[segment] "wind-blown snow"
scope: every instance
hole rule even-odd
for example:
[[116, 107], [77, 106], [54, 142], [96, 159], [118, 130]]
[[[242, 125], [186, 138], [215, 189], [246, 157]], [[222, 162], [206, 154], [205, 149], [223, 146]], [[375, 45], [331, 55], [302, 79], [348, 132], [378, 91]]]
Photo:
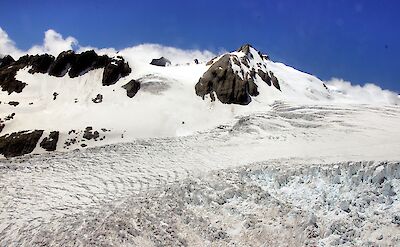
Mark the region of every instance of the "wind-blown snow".
[[362, 103], [369, 104], [400, 104], [398, 95], [394, 92], [387, 90], [385, 90], [374, 84], [370, 83], [363, 85], [365, 86], [356, 85], [352, 85], [351, 82], [336, 78], [332, 78], [331, 80], [325, 82], [329, 89], [336, 93], [337, 97], [344, 101], [354, 102], [355, 101]]

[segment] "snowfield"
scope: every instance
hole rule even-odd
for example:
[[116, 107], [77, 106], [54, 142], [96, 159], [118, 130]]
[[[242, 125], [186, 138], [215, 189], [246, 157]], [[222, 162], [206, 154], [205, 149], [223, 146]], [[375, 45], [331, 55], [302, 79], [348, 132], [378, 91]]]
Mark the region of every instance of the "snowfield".
[[211, 130], [196, 133], [189, 136], [139, 139], [129, 142], [66, 152], [24, 156], [0, 161], [0, 246], [171, 246], [316, 246], [342, 245], [347, 246], [396, 246], [400, 244], [400, 205], [399, 201], [400, 169], [400, 106], [297, 104], [275, 101], [268, 110], [242, 115], [227, 123]]

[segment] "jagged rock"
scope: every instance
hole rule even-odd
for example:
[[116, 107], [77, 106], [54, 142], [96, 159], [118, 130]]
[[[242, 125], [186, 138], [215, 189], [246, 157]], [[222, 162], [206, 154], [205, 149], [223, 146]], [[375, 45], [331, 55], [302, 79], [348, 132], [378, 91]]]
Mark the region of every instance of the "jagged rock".
[[53, 95], [53, 100], [57, 100], [56, 99], [59, 94], [56, 92], [54, 92]]
[[246, 44], [242, 45], [238, 50], [237, 48], [237, 52], [242, 52], [246, 54], [247, 55], [249, 55], [250, 54], [252, 58], [252, 56], [250, 51], [250, 47], [251, 48], [253, 47], [249, 44]]
[[274, 75], [272, 71], [270, 71], [270, 75], [272, 84], [279, 90], [281, 90], [280, 87], [278, 80]]
[[151, 63], [149, 64], [153, 65], [158, 66], [163, 66], [163, 67], [171, 65], [171, 62], [167, 59], [164, 57], [162, 57], [158, 59], [152, 59]]
[[55, 59], [53, 56], [46, 54], [42, 55], [29, 56], [28, 60], [28, 65], [32, 66], [30, 70], [28, 72], [32, 74], [37, 73], [47, 73], [50, 67], [54, 61]]
[[198, 59], [194, 59], [195, 64], [199, 64], [199, 60]]
[[210, 97], [215, 92], [216, 96], [222, 103], [247, 105], [252, 101], [250, 96], [254, 96], [258, 95], [257, 86], [251, 77], [244, 78], [244, 80], [232, 69], [232, 65], [230, 59], [231, 55], [227, 54], [223, 56], [208, 69], [199, 80], [195, 87], [196, 94], [204, 99], [205, 95], [210, 94]]
[[134, 97], [139, 90], [140, 88], [140, 82], [139, 82], [135, 80], [131, 80], [126, 84], [121, 87], [127, 90], [127, 96], [131, 98]]
[[94, 50], [90, 50], [84, 52], [80, 54], [75, 54], [75, 59], [71, 66], [71, 68], [69, 71], [69, 76], [72, 78], [80, 76], [93, 69], [95, 69], [105, 67], [109, 59], [106, 55], [102, 56], [98, 56], [96, 52]]
[[57, 57], [54, 62], [50, 67], [49, 71], [49, 75], [57, 77], [63, 77], [68, 71], [70, 69], [76, 58], [76, 54], [71, 50], [67, 51], [65, 51], [60, 53]]
[[0, 68], [7, 67], [16, 61], [9, 55], [6, 56], [1, 59], [0, 60]]
[[102, 82], [103, 86], [107, 86], [115, 84], [121, 77], [125, 77], [131, 73], [131, 69], [127, 63], [125, 63], [122, 57], [117, 57], [120, 59], [111, 59], [111, 61], [107, 63], [107, 64], [104, 69]]
[[24, 65], [18, 64], [15, 62], [12, 63], [8, 66], [0, 67], [0, 86], [2, 90], [3, 91], [7, 91], [9, 95], [10, 94], [14, 92], [18, 93], [22, 92], [23, 89], [27, 84], [18, 80], [15, 78], [18, 70], [24, 67]]
[[40, 146], [41, 147], [47, 151], [55, 151], [57, 146], [57, 144], [59, 137], [59, 132], [57, 131], [51, 131], [48, 137], [46, 137], [41, 141]]
[[35, 148], [39, 140], [43, 133], [43, 130], [36, 130], [32, 131], [24, 131], [11, 133], [0, 137], [0, 154], [4, 155], [6, 158], [11, 157], [19, 156], [31, 153]]
[[269, 73], [266, 73], [263, 71], [259, 69], [257, 73], [263, 81], [267, 83], [270, 87], [272, 85], [271, 78], [268, 74]]
[[96, 98], [95, 98], [91, 100], [95, 103], [101, 103], [103, 99], [103, 95], [99, 94], [97, 94]]

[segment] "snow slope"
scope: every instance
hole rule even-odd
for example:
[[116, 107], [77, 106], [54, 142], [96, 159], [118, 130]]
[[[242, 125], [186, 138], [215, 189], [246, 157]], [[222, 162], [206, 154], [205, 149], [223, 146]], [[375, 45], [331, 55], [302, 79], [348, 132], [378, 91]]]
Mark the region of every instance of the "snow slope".
[[[260, 55], [254, 48], [250, 47], [250, 67], [256, 67], [259, 63], [264, 70], [273, 72], [279, 81], [281, 91], [269, 86], [257, 76], [256, 81], [260, 94], [247, 106], [222, 104], [218, 101], [210, 102], [209, 98], [203, 99], [195, 95], [194, 88], [199, 79], [210, 66], [203, 61], [197, 64], [193, 61], [179, 64], [172, 58], [172, 66], [162, 67], [149, 65], [152, 47], [142, 47], [140, 51], [130, 49], [122, 50], [117, 54], [112, 51], [105, 52], [110, 56], [121, 55], [132, 67], [132, 74], [120, 79], [116, 84], [104, 87], [99, 82], [104, 69], [96, 69], [76, 78], [70, 78], [68, 74], [60, 78], [38, 73], [32, 74], [28, 73], [29, 67], [18, 71], [16, 78], [28, 84], [21, 93], [10, 93], [0, 91], [1, 102], [0, 106], [1, 118], [5, 118], [15, 112], [14, 118], [6, 123], [1, 135], [24, 130], [45, 129], [42, 139], [51, 131], [60, 131], [60, 139], [57, 146], [58, 152], [80, 148], [83, 144], [88, 147], [123, 142], [129, 142], [139, 138], [178, 136], [191, 134], [209, 129], [233, 120], [236, 117], [271, 109], [271, 104], [277, 100], [302, 104], [333, 104], [366, 103], [358, 97], [350, 97], [339, 90], [325, 88], [323, 82], [314, 76], [301, 72], [283, 64], [264, 59]], [[141, 88], [134, 98], [127, 98], [125, 89], [120, 88], [132, 79], [140, 80]], [[89, 126], [100, 132], [101, 140], [86, 140], [82, 138], [83, 130]], [[374, 104], [399, 104], [400, 99], [385, 98], [367, 99]], [[228, 53], [241, 58], [247, 55], [243, 51]], [[103, 97], [103, 101], [97, 104], [92, 101], [100, 93]], [[235, 71], [248, 70], [242, 63], [239, 68], [236, 64]], [[42, 148], [37, 147], [33, 153], [45, 152]], [[64, 144], [73, 139], [77, 139], [76, 143], [69, 145]], [[12, 101], [20, 102], [17, 106], [8, 105]], [[54, 93], [58, 94], [54, 101]], [[185, 60], [177, 59], [178, 63]], [[149, 49], [147, 53], [142, 49]]]

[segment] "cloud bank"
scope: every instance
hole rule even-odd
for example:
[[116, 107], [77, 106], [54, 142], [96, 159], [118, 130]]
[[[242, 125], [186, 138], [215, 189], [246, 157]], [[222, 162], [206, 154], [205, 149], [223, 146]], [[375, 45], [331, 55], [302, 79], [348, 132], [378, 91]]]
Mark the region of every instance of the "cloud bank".
[[10, 55], [15, 58], [18, 58], [26, 54], [34, 55], [47, 53], [56, 56], [61, 52], [67, 50], [74, 50], [78, 52], [94, 49], [97, 53], [102, 54], [114, 55], [118, 53], [129, 58], [134, 58], [138, 62], [142, 62], [149, 63], [154, 58], [158, 58], [162, 56], [166, 57], [176, 64], [191, 62], [196, 58], [200, 61], [208, 61], [216, 55], [208, 50], [187, 50], [171, 47], [164, 46], [157, 44], [142, 44], [135, 46], [126, 48], [119, 51], [113, 48], [99, 48], [88, 46], [81, 46], [76, 38], [69, 36], [65, 38], [59, 33], [51, 29], [45, 32], [43, 43], [39, 45], [35, 45], [31, 48], [25, 51], [18, 48], [13, 40], [11, 40], [7, 33], [0, 27], [0, 58], [6, 55]]
[[328, 88], [335, 93], [336, 98], [338, 98], [344, 101], [355, 102], [369, 104], [371, 103], [390, 104], [400, 105], [400, 97], [394, 92], [387, 90], [385, 90], [374, 84], [368, 83], [363, 86], [357, 85], [352, 85], [351, 82], [336, 78], [332, 78], [331, 80], [325, 82]]

